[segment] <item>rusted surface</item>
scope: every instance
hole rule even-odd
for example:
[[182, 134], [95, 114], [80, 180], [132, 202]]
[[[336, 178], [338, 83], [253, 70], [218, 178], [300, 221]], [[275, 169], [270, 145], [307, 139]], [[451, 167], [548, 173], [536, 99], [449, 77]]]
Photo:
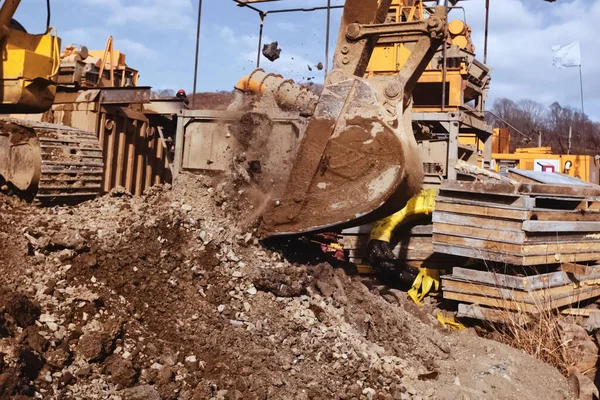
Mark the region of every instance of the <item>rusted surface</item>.
[[422, 169], [410, 127], [400, 121], [396, 130], [386, 123], [385, 112], [380, 105], [373, 88], [367, 81], [358, 78], [327, 86], [311, 121], [294, 163], [286, 189], [278, 204], [274, 204], [265, 212], [263, 228], [268, 236], [318, 230], [360, 221], [376, 219], [393, 211], [419, 190], [419, 179]]
[[73, 203], [92, 198], [100, 193], [103, 166], [102, 157], [102, 149], [94, 134], [80, 130], [41, 122], [24, 121], [6, 118], [0, 121], [0, 129], [3, 138], [10, 138], [11, 144], [2, 143], [3, 152], [8, 153], [8, 166], [0, 171], [5, 179], [28, 197], [40, 203]]
[[347, 76], [363, 76], [369, 61], [374, 46], [376, 42], [376, 37], [372, 37], [352, 43], [346, 40], [346, 31], [349, 26], [354, 23], [365, 24], [376, 24], [384, 22], [392, 0], [373, 1], [357, 0], [347, 0], [345, 6], [340, 27], [334, 60], [334, 70], [344, 71]]

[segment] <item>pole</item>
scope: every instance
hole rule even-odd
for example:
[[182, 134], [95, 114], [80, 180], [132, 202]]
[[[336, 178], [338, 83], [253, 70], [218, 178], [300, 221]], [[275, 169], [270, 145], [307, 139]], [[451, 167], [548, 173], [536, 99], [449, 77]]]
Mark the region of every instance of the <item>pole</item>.
[[567, 154], [571, 155], [572, 141], [572, 126], [569, 126], [568, 146], [568, 149]]
[[192, 104], [193, 108], [196, 100], [197, 83], [198, 71], [199, 50], [200, 38], [201, 19], [202, 5], [202, 0], [198, 0], [198, 18], [197, 23], [196, 44], [195, 61], [194, 76], [193, 91]]
[[542, 147], [542, 132], [540, 129], [538, 132], [538, 147]]
[[485, 22], [485, 30], [484, 49], [484, 64], [487, 64], [488, 44], [488, 40], [489, 22], [489, 0], [486, 0], [486, 4], [485, 5], [486, 9]]
[[[447, 88], [446, 90], [447, 78], [447, 43], [446, 38], [444, 38], [442, 56], [443, 60], [442, 73], [442, 102], [441, 111], [445, 111], [446, 106]], [[448, 16], [448, 0], [444, 0], [444, 5], [446, 13], [446, 20]]]
[[331, 9], [331, 0], [328, 0], [327, 5], [327, 11], [326, 34], [325, 56], [324, 75], [324, 84], [328, 74], [329, 64], [329, 54], [330, 32]]
[[582, 66], [580, 63], [579, 67], [580, 77], [580, 84], [581, 102], [581, 106], [582, 114], [585, 115], [584, 106], [584, 102], [583, 85], [582, 70]]
[[260, 67], [261, 49], [262, 44], [263, 30], [265, 14], [261, 12], [260, 15], [260, 28], [259, 33], [258, 50], [256, 66], [257, 70]]

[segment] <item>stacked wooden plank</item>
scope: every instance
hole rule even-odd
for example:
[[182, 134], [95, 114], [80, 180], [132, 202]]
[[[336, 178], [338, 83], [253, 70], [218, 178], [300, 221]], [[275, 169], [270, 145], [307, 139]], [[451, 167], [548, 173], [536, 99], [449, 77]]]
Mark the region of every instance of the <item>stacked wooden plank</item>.
[[444, 298], [457, 301], [463, 304], [474, 304], [483, 307], [467, 307], [463, 305], [459, 308], [459, 314], [463, 316], [476, 317], [475, 313], [485, 314], [488, 308], [524, 312], [535, 314], [579, 303], [600, 296], [600, 266], [577, 266], [586, 269], [585, 274], [579, 273], [575, 274], [566, 272], [567, 265], [562, 269], [549, 273], [526, 276], [518, 276], [487, 271], [481, 271], [463, 268], [454, 268], [452, 275], [444, 276], [442, 280], [442, 286]]
[[452, 274], [442, 278], [443, 298], [459, 302], [459, 316], [496, 321], [508, 318], [522, 318], [524, 313], [535, 314], [572, 306], [600, 296], [600, 218], [600, 186], [576, 183], [572, 185], [556, 184], [542, 184], [531, 178], [535, 175], [505, 182], [448, 182], [443, 184], [436, 199], [436, 209], [433, 216], [433, 247], [436, 252], [479, 260], [475, 267], [454, 268]]
[[436, 209], [433, 216], [434, 227], [433, 234], [434, 251], [441, 253], [516, 265], [529, 266], [560, 263], [600, 260], [600, 187], [594, 186], [581, 187], [527, 183], [499, 183], [450, 181], [443, 184], [436, 200]]

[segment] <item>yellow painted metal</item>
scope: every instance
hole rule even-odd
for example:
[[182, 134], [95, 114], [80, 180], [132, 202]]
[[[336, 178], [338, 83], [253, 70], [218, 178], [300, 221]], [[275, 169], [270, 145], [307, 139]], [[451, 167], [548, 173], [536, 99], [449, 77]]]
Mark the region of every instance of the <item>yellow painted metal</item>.
[[[392, 44], [388, 45], [377, 45], [373, 51], [366, 73], [367, 77], [386, 75], [394, 75], [398, 73], [407, 61], [411, 53], [410, 48], [402, 44]], [[415, 99], [413, 107], [420, 112], [441, 112], [441, 105], [443, 74], [440, 69], [430, 64], [418, 81], [419, 84], [413, 94]], [[464, 104], [464, 83], [467, 72], [467, 65], [463, 63], [455, 68], [448, 68], [446, 76], [447, 88], [447, 102], [445, 111], [455, 111]], [[393, 0], [388, 16], [396, 21], [411, 21], [425, 18], [422, 1]], [[468, 32], [468, 27], [462, 20], [456, 20], [451, 23], [455, 32], [459, 35]], [[459, 36], [453, 35], [458, 47], [465, 49], [469, 46], [469, 41], [466, 36]]]
[[380, 220], [375, 223], [371, 232], [370, 240], [377, 240], [384, 241], [389, 243], [394, 232], [398, 226], [404, 223], [408, 220], [415, 217], [422, 217], [431, 216], [434, 210], [435, 204], [435, 197], [438, 190], [432, 189], [425, 189], [418, 195], [412, 198], [403, 209], [384, 219]]
[[[109, 35], [104, 50], [88, 50], [88, 53], [91, 58], [96, 58], [100, 60], [99, 85], [105, 87], [125, 86], [127, 82], [126, 76], [132, 77], [132, 86], [138, 86], [139, 72], [126, 64], [126, 55], [119, 50], [113, 47], [113, 37]], [[104, 71], [108, 71], [109, 75], [108, 79], [104, 78]], [[115, 79], [116, 74], [120, 74], [120, 82]]]
[[424, 298], [432, 291], [439, 291], [440, 285], [440, 271], [438, 270], [426, 268], [419, 268], [419, 273], [407, 295], [417, 304], [421, 305]]
[[466, 24], [461, 20], [454, 20], [449, 23], [448, 28], [451, 35], [455, 36], [459, 35], [463, 35], [466, 31]]
[[515, 168], [526, 170], [536, 170], [536, 162], [544, 161], [557, 163], [559, 168], [556, 172], [562, 173], [595, 184], [600, 184], [600, 160], [588, 155], [566, 155], [552, 154], [551, 148], [547, 147], [533, 148], [519, 149], [514, 153], [493, 153], [492, 158], [496, 164], [509, 161], [514, 162]]
[[454, 319], [456, 318], [450, 317], [446, 317], [442, 312], [438, 312], [437, 315], [437, 320], [446, 328], [452, 330], [465, 330], [466, 326], [459, 322]]
[[452, 43], [462, 49], [466, 49], [467, 48], [469, 43], [467, 38], [465, 36], [461, 35], [460, 35], [458, 36], [457, 36], [452, 39]]
[[14, 29], [6, 28], [8, 32], [6, 38], [5, 56], [2, 61], [2, 73], [1, 80], [2, 90], [0, 96], [1, 101], [0, 113], [34, 113], [47, 111], [52, 105], [56, 89], [51, 81], [57, 73], [60, 62], [60, 40], [50, 28], [45, 34], [34, 35]]

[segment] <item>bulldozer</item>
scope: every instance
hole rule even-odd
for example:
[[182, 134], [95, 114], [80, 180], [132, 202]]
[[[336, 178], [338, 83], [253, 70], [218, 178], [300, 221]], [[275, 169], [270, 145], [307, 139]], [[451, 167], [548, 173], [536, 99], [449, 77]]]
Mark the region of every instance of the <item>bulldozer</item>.
[[[59, 202], [72, 203], [95, 197], [100, 193], [103, 169], [102, 147], [93, 133], [60, 125], [14, 119], [6, 117], [0, 119], [0, 177], [5, 184], [23, 196], [42, 204]], [[56, 93], [55, 79], [59, 72], [61, 42], [48, 18], [46, 32], [39, 34], [29, 34], [13, 17], [20, 4], [20, 0], [5, 0], [0, 7], [0, 34], [3, 56], [0, 74], [0, 114], [27, 114], [42, 113], [51, 109]], [[48, 16], [50, 11], [48, 2]]]
[[185, 98], [169, 98], [151, 99], [151, 87], [138, 86], [138, 71], [126, 65], [125, 55], [113, 47], [113, 39], [109, 36], [105, 50], [89, 50], [84, 46], [67, 45], [61, 53], [61, 41], [48, 20], [45, 34], [29, 34], [13, 17], [21, 1], [6, 0], [0, 3], [0, 23], [4, 56], [0, 78], [0, 113], [5, 115], [0, 121], [0, 187], [38, 205], [73, 204], [94, 198], [119, 186], [135, 195], [140, 195], [152, 185], [170, 181], [170, 151], [178, 110], [185, 107]]

